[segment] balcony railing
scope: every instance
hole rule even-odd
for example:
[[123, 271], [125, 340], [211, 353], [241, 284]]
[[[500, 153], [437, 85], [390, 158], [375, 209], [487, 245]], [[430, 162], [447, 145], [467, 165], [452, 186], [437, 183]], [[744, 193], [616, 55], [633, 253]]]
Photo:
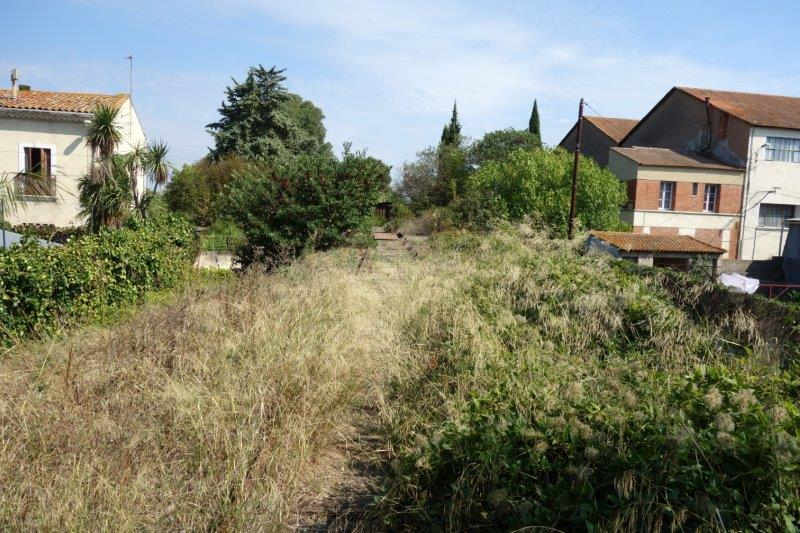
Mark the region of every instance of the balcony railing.
[[20, 172], [15, 177], [16, 192], [24, 199], [52, 199], [56, 197], [56, 175], [44, 175], [32, 173]]

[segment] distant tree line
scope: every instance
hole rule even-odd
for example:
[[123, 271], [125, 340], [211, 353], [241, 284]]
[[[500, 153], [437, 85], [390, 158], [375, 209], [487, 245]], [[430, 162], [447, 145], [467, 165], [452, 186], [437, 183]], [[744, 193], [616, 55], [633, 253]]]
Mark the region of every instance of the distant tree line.
[[[542, 147], [538, 102], [534, 100], [527, 129], [508, 128], [489, 132], [478, 140], [470, 142], [463, 136], [457, 108], [454, 104], [449, 122], [444, 126], [438, 146], [426, 148], [417, 153], [417, 160], [403, 164], [401, 180], [395, 189], [413, 211], [419, 212], [430, 209], [447, 209], [457, 222], [475, 227], [485, 227], [494, 221], [530, 219], [545, 226], [556, 236], [566, 232], [570, 193], [572, 155], [563, 150]], [[586, 228], [608, 229], [620, 227], [619, 209], [625, 200], [625, 194], [621, 184], [612, 173], [599, 167], [592, 159], [581, 160], [577, 201], [579, 222]]]

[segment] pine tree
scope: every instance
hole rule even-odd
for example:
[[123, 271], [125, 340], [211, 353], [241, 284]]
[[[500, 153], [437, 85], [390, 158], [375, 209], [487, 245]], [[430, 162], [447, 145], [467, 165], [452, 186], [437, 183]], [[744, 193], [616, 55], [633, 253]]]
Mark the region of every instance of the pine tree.
[[444, 145], [458, 146], [461, 142], [461, 125], [458, 119], [457, 106], [455, 102], [454, 103], [450, 123], [445, 126], [442, 133], [441, 142]]
[[535, 135], [541, 139], [540, 122], [537, 102], [535, 99], [534, 102], [531, 114], [529, 121], [529, 132]]
[[215, 145], [209, 155], [212, 160], [218, 160], [233, 154], [249, 159], [269, 158], [304, 153], [331, 153], [330, 145], [324, 141], [325, 129], [322, 122], [324, 115], [321, 110], [301, 97], [288, 92], [283, 85], [285, 81], [284, 70], [274, 67], [267, 69], [261, 65], [249, 69], [246, 78], [241, 83], [233, 79], [233, 85], [226, 89], [226, 99], [219, 108], [220, 120], [206, 126], [214, 139]]

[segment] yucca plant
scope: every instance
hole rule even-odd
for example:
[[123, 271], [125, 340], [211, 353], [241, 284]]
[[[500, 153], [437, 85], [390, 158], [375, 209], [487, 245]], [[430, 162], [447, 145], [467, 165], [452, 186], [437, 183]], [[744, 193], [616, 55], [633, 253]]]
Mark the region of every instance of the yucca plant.
[[152, 193], [156, 193], [159, 186], [165, 184], [169, 175], [169, 165], [167, 159], [169, 148], [165, 141], [156, 141], [148, 147], [147, 161], [146, 166], [152, 177], [154, 184]]
[[82, 207], [81, 215], [85, 217], [89, 230], [95, 232], [104, 227], [113, 226], [118, 227], [123, 220], [133, 201], [132, 193], [131, 176], [129, 172], [128, 161], [126, 157], [117, 155], [99, 164], [105, 177], [103, 180], [97, 180], [90, 174], [81, 178], [78, 185], [79, 191], [79, 200]]
[[88, 128], [87, 139], [87, 143], [90, 147], [94, 156], [99, 160], [108, 160], [113, 154], [117, 145], [121, 140], [121, 133], [116, 123], [120, 109], [101, 104], [95, 109]]

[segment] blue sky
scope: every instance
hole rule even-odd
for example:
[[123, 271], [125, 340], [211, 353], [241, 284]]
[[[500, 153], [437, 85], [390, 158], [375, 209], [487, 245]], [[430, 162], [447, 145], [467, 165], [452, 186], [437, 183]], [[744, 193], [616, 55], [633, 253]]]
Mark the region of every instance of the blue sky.
[[556, 144], [574, 121], [578, 99], [583, 95], [591, 105], [588, 114], [641, 118], [673, 84], [800, 96], [800, 41], [796, 40], [797, 3], [777, 1], [768, 4], [719, 2], [520, 2], [309, 0], [284, 1], [250, 0], [174, 2], [97, 0], [44, 2], [5, 0], [0, 70], [5, 77], [12, 66], [20, 69], [21, 81], [39, 89], [99, 92], [127, 92], [128, 83], [127, 55], [135, 55], [134, 101], [149, 137], [168, 141], [173, 162], [179, 164], [202, 158], [211, 141], [203, 126], [214, 120], [230, 76], [241, 78], [251, 64], [286, 68], [288, 88], [315, 102], [325, 113], [328, 136], [337, 151], [345, 140], [398, 168], [420, 149], [436, 143], [456, 99], [465, 134], [476, 139], [491, 129], [526, 126], [533, 98], [539, 99], [544, 142]]

